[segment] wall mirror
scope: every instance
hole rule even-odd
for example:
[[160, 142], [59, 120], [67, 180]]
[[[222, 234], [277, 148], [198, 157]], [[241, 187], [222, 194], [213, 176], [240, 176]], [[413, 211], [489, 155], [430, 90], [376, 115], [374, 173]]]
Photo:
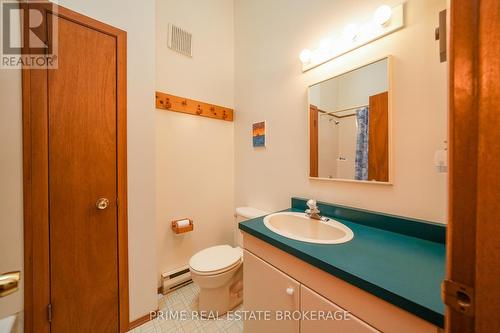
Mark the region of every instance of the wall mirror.
[[309, 87], [310, 177], [325, 179], [390, 183], [390, 162], [391, 158], [390, 127], [390, 58], [387, 57], [313, 85]]

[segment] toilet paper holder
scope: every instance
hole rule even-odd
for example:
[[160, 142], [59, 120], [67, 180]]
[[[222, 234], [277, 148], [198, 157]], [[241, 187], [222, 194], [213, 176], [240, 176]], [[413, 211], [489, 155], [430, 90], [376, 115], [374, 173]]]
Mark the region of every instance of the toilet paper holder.
[[192, 220], [188, 218], [184, 218], [184, 219], [173, 220], [171, 223], [172, 230], [177, 234], [185, 233], [191, 231], [193, 231], [194, 227], [193, 221]]

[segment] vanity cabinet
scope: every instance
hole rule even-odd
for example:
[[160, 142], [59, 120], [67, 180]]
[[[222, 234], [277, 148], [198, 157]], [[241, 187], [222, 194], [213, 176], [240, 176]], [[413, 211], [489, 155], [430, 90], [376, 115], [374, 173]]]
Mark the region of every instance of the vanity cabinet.
[[301, 285], [300, 300], [301, 298], [301, 311], [304, 313], [320, 313], [320, 312], [333, 314], [333, 321], [330, 316], [327, 320], [301, 320], [300, 325], [300, 333], [330, 332], [363, 333], [380, 333], [380, 331], [374, 328], [327, 299], [303, 285]]
[[291, 332], [289, 333], [299, 332], [299, 320], [276, 320], [284, 312], [292, 313], [299, 310], [300, 294], [300, 283], [247, 251], [245, 251], [244, 256], [243, 274], [244, 292], [244, 307], [245, 311], [251, 311], [262, 320], [256, 320], [252, 318], [244, 322], [244, 332]]
[[[244, 255], [244, 310], [253, 312], [262, 320], [256, 320], [255, 317], [245, 321], [244, 326], [244, 332], [297, 332], [306, 333], [329, 332], [358, 333], [371, 333], [380, 332], [317, 293], [303, 285], [291, 277], [249, 252], [245, 250]], [[312, 320], [313, 316], [317, 319], [320, 313], [326, 316], [327, 311], [331, 314], [328, 320]]]
[[[302, 260], [244, 232], [243, 236], [244, 248], [244, 309], [250, 311], [262, 311], [271, 310], [270, 318], [274, 319], [277, 311], [297, 312], [303, 316], [292, 320], [245, 320], [243, 330], [247, 333], [258, 332], [292, 332], [311, 333], [322, 332], [367, 333], [379, 332], [390, 333], [434, 333], [443, 332], [440, 328], [425, 320], [411, 313], [326, 272], [317, 268]], [[307, 311], [328, 311], [335, 312], [344, 310], [349, 312], [348, 320], [310, 320], [312, 316], [306, 317]]]

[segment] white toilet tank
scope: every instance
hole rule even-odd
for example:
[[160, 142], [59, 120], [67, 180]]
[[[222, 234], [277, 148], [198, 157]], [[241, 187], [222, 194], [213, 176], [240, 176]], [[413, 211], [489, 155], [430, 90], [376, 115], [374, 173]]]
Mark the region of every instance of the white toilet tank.
[[234, 238], [235, 246], [243, 247], [243, 243], [242, 234], [238, 227], [239, 222], [263, 216], [270, 213], [251, 207], [237, 207], [235, 215], [235, 227]]

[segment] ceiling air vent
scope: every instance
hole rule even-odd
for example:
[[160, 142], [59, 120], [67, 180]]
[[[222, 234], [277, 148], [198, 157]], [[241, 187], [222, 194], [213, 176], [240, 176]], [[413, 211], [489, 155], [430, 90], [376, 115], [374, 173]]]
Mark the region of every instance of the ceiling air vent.
[[192, 56], [192, 34], [172, 24], [169, 24], [168, 43], [168, 47], [175, 51], [188, 56]]

